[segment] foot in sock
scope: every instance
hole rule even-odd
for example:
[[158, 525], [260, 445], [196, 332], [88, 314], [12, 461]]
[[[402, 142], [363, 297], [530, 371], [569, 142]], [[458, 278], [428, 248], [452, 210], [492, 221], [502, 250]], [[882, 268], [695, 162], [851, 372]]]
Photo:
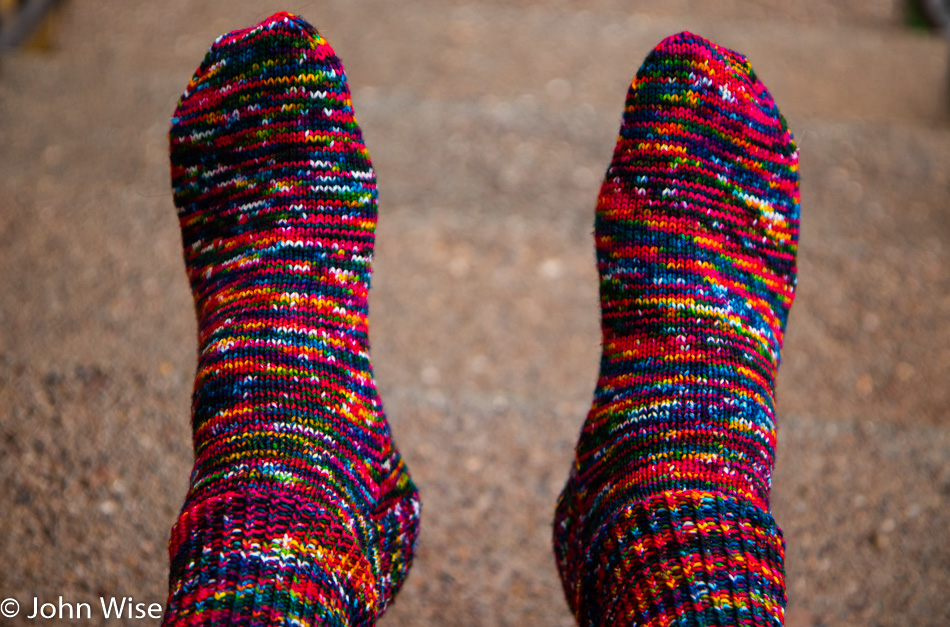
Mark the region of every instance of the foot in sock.
[[799, 208], [797, 149], [778, 108], [744, 57], [686, 32], [664, 40], [646, 59], [629, 91], [619, 139], [598, 200], [595, 231], [602, 312], [603, 349], [598, 387], [576, 451], [576, 461], [555, 513], [555, 551], [567, 598], [581, 625], [782, 625], [785, 599], [782, 536], [768, 509], [775, 444], [774, 385], [786, 323], [795, 288]]
[[353, 112], [344, 70], [329, 44], [304, 20], [282, 12], [253, 27], [218, 38], [189, 84], [174, 114], [170, 136], [172, 182], [199, 328], [199, 357], [193, 400], [195, 464], [186, 501], [172, 533], [170, 588], [166, 624], [286, 624], [369, 625], [383, 612], [407, 575], [418, 527], [419, 497], [393, 442], [376, 388], [368, 353], [367, 305], [377, 208], [375, 175]]

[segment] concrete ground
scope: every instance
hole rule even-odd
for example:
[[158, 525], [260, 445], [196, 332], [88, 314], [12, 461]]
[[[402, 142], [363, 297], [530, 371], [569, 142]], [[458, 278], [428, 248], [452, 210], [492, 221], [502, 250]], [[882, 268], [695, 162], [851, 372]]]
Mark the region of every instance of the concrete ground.
[[[747, 54], [788, 118], [801, 146], [803, 213], [799, 294], [791, 316], [778, 392], [780, 429], [772, 508], [787, 538], [788, 625], [950, 625], [950, 119], [947, 42], [902, 27], [898, 0], [744, 0], [702, 1], [412, 0], [94, 2], [72, 0], [55, 17], [48, 51], [20, 50], [0, 58], [0, 583], [0, 598], [17, 598], [28, 613], [34, 600], [98, 603], [100, 595], [163, 603], [166, 591], [168, 531], [185, 494], [190, 467], [189, 396], [195, 356], [195, 326], [168, 182], [166, 132], [178, 96], [214, 37], [286, 8], [308, 17], [333, 44], [349, 71], [356, 109], [378, 171], [381, 200], [371, 319], [374, 364], [395, 435], [424, 496], [423, 531], [413, 574], [381, 626], [571, 625], [550, 549], [551, 515], [596, 381], [599, 347], [597, 285], [591, 233], [594, 199], [612, 150], [627, 86], [644, 55], [664, 36], [688, 29]], [[0, 625], [33, 624], [21, 616]]]

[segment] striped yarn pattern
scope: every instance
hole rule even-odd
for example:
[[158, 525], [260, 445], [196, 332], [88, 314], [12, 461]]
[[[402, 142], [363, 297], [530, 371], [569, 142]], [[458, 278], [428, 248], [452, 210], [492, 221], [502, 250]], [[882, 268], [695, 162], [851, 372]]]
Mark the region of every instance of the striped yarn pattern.
[[598, 386], [576, 450], [576, 462], [556, 509], [555, 552], [568, 600], [582, 625], [781, 625], [785, 601], [782, 534], [768, 511], [776, 439], [774, 385], [787, 318], [794, 294], [799, 223], [798, 150], [773, 100], [744, 57], [687, 32], [666, 39], [646, 58], [629, 91], [617, 146], [597, 203], [595, 232], [602, 312], [603, 348]]
[[171, 176], [199, 329], [199, 357], [193, 397], [194, 466], [189, 493], [170, 540], [170, 594], [164, 622], [170, 625], [370, 625], [384, 611], [407, 575], [418, 530], [420, 506], [417, 491], [395, 446], [374, 381], [368, 346], [367, 303], [377, 215], [376, 178], [353, 111], [344, 68], [328, 43], [303, 19], [281, 12], [251, 28], [230, 33], [215, 42], [181, 98], [170, 131]]

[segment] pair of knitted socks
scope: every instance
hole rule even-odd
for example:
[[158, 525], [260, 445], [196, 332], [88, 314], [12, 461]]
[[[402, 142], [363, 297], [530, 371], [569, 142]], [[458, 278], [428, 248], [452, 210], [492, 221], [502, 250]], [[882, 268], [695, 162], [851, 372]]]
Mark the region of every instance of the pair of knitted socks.
[[[170, 541], [171, 572], [166, 624], [369, 625], [385, 610], [407, 575], [419, 524], [419, 496], [393, 443], [374, 383], [367, 338], [367, 305], [377, 208], [375, 176], [354, 115], [343, 67], [326, 41], [303, 19], [281, 12], [255, 26], [218, 38], [189, 84], [173, 117], [170, 136], [173, 189], [199, 325], [199, 357], [193, 407], [195, 463], [190, 490]], [[780, 625], [784, 607], [783, 541], [767, 505], [775, 441], [773, 390], [783, 333], [794, 290], [798, 225], [797, 149], [774, 103], [743, 57], [686, 32], [663, 41], [648, 57], [630, 88], [617, 147], [598, 200], [595, 230], [604, 331], [601, 374], [567, 486], [558, 502], [554, 527], [555, 552], [568, 601], [582, 625]]]

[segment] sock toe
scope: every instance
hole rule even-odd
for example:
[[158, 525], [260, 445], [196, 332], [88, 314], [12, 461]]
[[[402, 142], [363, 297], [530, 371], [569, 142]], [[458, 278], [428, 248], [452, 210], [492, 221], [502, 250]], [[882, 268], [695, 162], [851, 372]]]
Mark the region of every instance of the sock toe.
[[[265, 60], [265, 65], [300, 50], [314, 50], [313, 59], [336, 59], [333, 49], [311, 24], [302, 18], [286, 12], [277, 12], [254, 26], [233, 31], [215, 40], [184, 94], [189, 95], [207, 78], [213, 76], [220, 80], [247, 76], [247, 70], [256, 66], [258, 71], [264, 70], [260, 61]], [[338, 59], [334, 65], [339, 65]]]
[[744, 55], [716, 44], [698, 35], [685, 31], [662, 40], [646, 59], [640, 74], [654, 74], [655, 82], [675, 84], [687, 83], [693, 92], [687, 102], [721, 111], [729, 115], [741, 111], [742, 132], [744, 136], [752, 135], [758, 139], [765, 139], [774, 148], [790, 154], [795, 150], [788, 129], [770, 92], [758, 78], [749, 61]]
[[[373, 179], [371, 164], [354, 114], [344, 68], [328, 42], [308, 22], [285, 13], [273, 16], [256, 26], [218, 38], [188, 85], [174, 113], [170, 132], [171, 166], [174, 199], [181, 218], [196, 214], [195, 225], [213, 228], [225, 235], [229, 217], [242, 220], [241, 229], [254, 217], [236, 209], [267, 192], [270, 196], [269, 203], [289, 206], [301, 202], [318, 200], [309, 186], [284, 184], [274, 189], [266, 188], [279, 178], [302, 179], [301, 170], [323, 171], [339, 201], [361, 199], [348, 196], [339, 179], [353, 179], [364, 187]], [[206, 211], [210, 205], [219, 205], [214, 224], [209, 223]], [[186, 229], [183, 234], [187, 239], [193, 233]]]

